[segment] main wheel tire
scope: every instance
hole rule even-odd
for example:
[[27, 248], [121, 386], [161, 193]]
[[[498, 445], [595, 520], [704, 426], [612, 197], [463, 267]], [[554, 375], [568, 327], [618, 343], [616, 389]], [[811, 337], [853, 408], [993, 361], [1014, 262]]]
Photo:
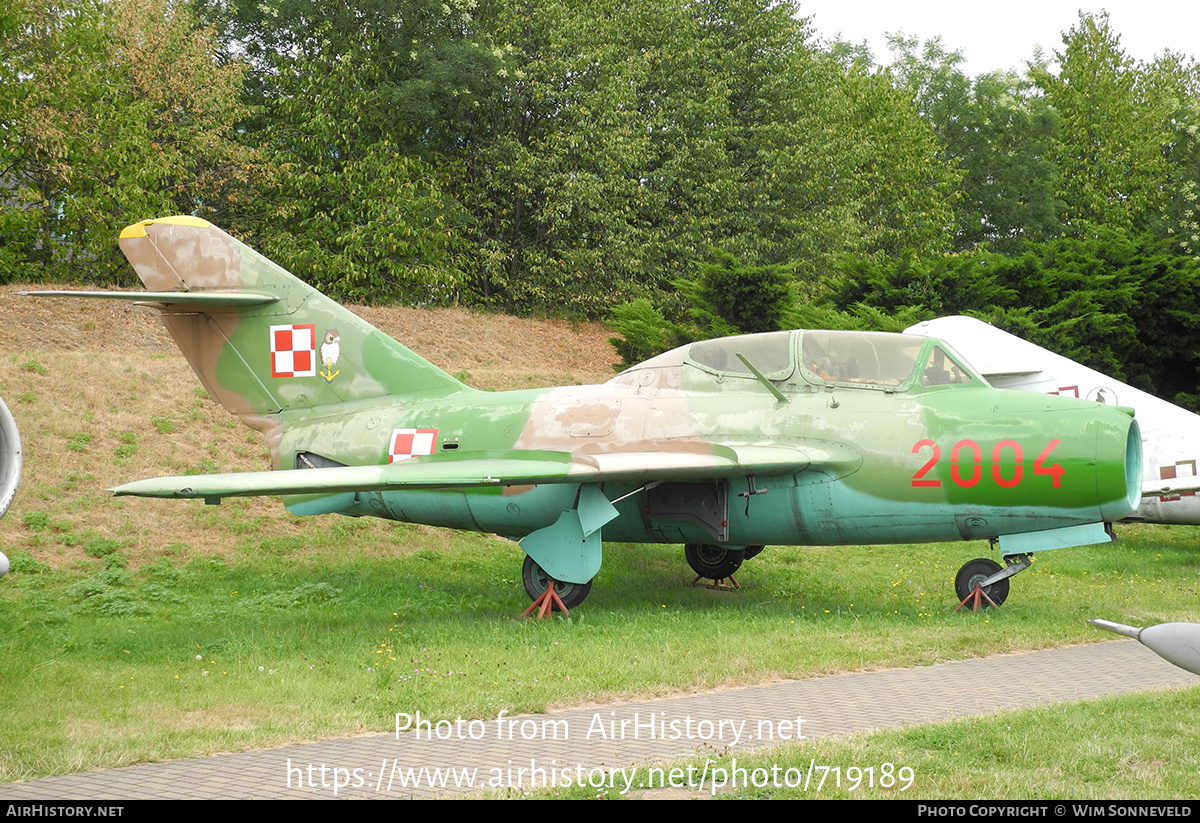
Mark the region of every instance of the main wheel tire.
[[[531, 557], [527, 555], [523, 564], [522, 573], [522, 581], [525, 589], [531, 600], [535, 600], [547, 590], [549, 581], [554, 580], [554, 590], [567, 609], [573, 609], [584, 601], [590, 592], [593, 584], [591, 580], [584, 584], [572, 583], [558, 580], [549, 576]], [[556, 603], [552, 610], [559, 611]]]
[[745, 550], [733, 550], [710, 544], [685, 544], [685, 557], [689, 565], [696, 574], [702, 577], [717, 580], [728, 577], [739, 569], [745, 558]]
[[[960, 602], [966, 599], [974, 590], [976, 585], [1002, 569], [1001, 565], [988, 558], [979, 558], [968, 562], [961, 567], [955, 579], [955, 590]], [[1004, 603], [1009, 593], [1009, 579], [1005, 578], [984, 588], [984, 593], [998, 606]], [[982, 605], [989, 605], [985, 600]]]

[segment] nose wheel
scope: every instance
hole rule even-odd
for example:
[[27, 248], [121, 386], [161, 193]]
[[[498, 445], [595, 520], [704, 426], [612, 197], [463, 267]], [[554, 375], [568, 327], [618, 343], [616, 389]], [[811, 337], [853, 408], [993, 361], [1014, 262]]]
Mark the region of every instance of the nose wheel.
[[955, 591], [961, 602], [956, 611], [970, 603], [974, 612], [989, 606], [998, 607], [1004, 603], [1008, 596], [1010, 587], [1009, 578], [1030, 566], [1033, 558], [1024, 554], [1005, 556], [1006, 566], [1002, 566], [989, 558], [979, 558], [969, 561], [961, 567], [955, 579]]
[[960, 609], [971, 601], [974, 611], [987, 606], [999, 607], [1008, 596], [1010, 586], [1008, 579], [1003, 579], [986, 587], [981, 586], [983, 581], [1003, 569], [999, 564], [989, 558], [978, 558], [963, 565], [956, 576], [955, 583], [956, 594], [960, 599]]

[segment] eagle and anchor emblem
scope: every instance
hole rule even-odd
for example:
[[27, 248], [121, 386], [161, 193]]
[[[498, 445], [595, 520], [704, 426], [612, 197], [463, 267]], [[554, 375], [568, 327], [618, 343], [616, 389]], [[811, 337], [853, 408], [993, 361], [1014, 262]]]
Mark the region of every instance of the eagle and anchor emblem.
[[318, 349], [315, 341], [315, 324], [290, 324], [270, 326], [270, 337], [271, 373], [274, 378], [320, 376], [328, 385], [341, 371], [335, 368], [340, 357], [340, 332], [335, 328], [327, 329]]
[[339, 374], [341, 370], [334, 370], [340, 355], [340, 335], [337, 329], [330, 329], [325, 332], [323, 341], [320, 347], [320, 358], [324, 371], [319, 370], [318, 373], [328, 385]]

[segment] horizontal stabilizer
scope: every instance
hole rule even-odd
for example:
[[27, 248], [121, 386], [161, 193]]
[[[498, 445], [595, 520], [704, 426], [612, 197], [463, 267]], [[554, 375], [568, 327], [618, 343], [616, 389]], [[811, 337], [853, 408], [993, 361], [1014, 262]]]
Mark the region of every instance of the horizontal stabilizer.
[[151, 305], [178, 306], [197, 309], [240, 308], [276, 303], [280, 298], [271, 294], [251, 292], [152, 292], [46, 290], [45, 291], [19, 292], [20, 296], [41, 297], [70, 297], [119, 300]]
[[1041, 374], [1043, 370], [1031, 368], [1024, 370], [1018, 370], [1011, 367], [1004, 369], [996, 367], [985, 369], [980, 369], [980, 374], [989, 380], [1007, 378], [1026, 377]]
[[386, 465], [352, 466], [154, 478], [129, 483], [110, 489], [115, 495], [183, 499], [337, 493], [399, 490], [574, 483], [670, 481], [700, 480], [747, 476], [776, 476], [793, 474], [813, 468], [845, 474], [857, 468], [851, 460], [835, 467], [821, 463], [818, 467], [803, 450], [777, 447], [729, 447], [713, 445], [711, 453], [653, 451], [579, 455], [545, 450], [516, 450], [492, 452], [467, 452], [416, 457]]
[[1186, 494], [1193, 494], [1200, 493], [1200, 482], [1195, 478], [1191, 478], [1193, 482], [1189, 483], [1151, 484], [1144, 485], [1142, 491], [1142, 497], [1171, 497]]

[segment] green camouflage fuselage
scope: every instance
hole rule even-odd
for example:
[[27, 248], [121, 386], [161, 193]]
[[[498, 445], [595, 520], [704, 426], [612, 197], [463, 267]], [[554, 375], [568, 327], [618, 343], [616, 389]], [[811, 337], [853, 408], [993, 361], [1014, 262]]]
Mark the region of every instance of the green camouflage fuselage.
[[[1062, 399], [995, 390], [981, 383], [888, 391], [863, 385], [817, 386], [797, 372], [777, 384], [789, 402], [778, 403], [753, 376], [717, 375], [672, 352], [602, 385], [513, 392], [461, 392], [449, 397], [408, 403], [392, 400], [355, 409], [335, 407], [284, 413], [279, 452], [283, 468], [294, 468], [295, 454], [311, 452], [348, 465], [388, 462], [388, 438], [398, 429], [437, 430], [436, 449], [464, 454], [536, 448], [586, 453], [706, 450], [710, 445], [785, 447], [813, 455], [814, 469], [788, 475], [758, 475], [757, 488], [771, 491], [728, 505], [728, 545], [886, 543], [985, 538], [1121, 517], [1129, 496], [1131, 419], [1126, 413]], [[357, 493], [352, 504], [335, 510], [520, 537], [553, 523], [574, 498], [574, 486], [557, 484], [537, 486]], [[604, 527], [604, 538], [632, 542], [713, 542], [713, 536], [696, 523], [654, 516], [647, 503], [654, 490], [618, 502], [619, 516]], [[628, 481], [604, 486], [606, 497], [616, 499], [642, 484]], [[1035, 473], [1034, 460], [1056, 439], [1058, 443], [1043, 463], [1062, 472]], [[749, 490], [747, 479], [727, 479], [731, 496]]]

